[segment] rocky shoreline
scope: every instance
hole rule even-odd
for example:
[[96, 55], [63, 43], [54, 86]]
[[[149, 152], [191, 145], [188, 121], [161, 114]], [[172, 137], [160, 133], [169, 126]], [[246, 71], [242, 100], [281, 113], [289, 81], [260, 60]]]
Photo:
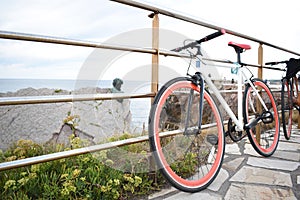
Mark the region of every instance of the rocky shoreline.
[[[66, 124], [66, 119], [71, 116], [79, 116], [76, 119], [76, 134], [80, 137], [87, 140], [92, 144], [101, 142], [114, 135], [125, 133], [131, 133], [132, 114], [130, 110], [130, 99], [125, 99], [122, 101], [115, 100], [91, 101], [74, 102], [22, 105], [0, 106], [0, 149], [6, 149], [15, 142], [20, 139], [29, 139], [41, 144], [49, 142], [62, 143], [68, 143], [68, 137], [72, 134], [72, 122]], [[0, 93], [0, 97], [46, 96], [62, 95], [112, 93], [112, 88], [83, 88], [73, 91], [61, 90], [44, 88], [42, 89], [26, 88], [16, 92]], [[224, 93], [223, 96], [235, 113], [237, 108], [237, 95], [234, 93]], [[273, 93], [276, 103], [280, 106], [280, 93]], [[228, 116], [225, 111], [219, 106], [224, 120], [228, 120]], [[223, 86], [219, 89], [224, 90], [229, 90], [236, 89], [231, 86]]]
[[[66, 143], [69, 137], [73, 132], [72, 125], [73, 121], [65, 121], [69, 116], [76, 116], [76, 128], [76, 134], [82, 138], [87, 140], [91, 143], [98, 143], [115, 134], [120, 134], [126, 132], [130, 132], [131, 115], [130, 108], [130, 102], [127, 98], [121, 102], [116, 100], [96, 101], [73, 102], [61, 103], [36, 104], [30, 105], [13, 105], [0, 107], [0, 149], [4, 150], [18, 140], [23, 139], [28, 139], [41, 144], [52, 142]], [[26, 88], [15, 92], [1, 93], [0, 97], [44, 96], [65, 95], [82, 94], [111, 93], [111, 88], [83, 88], [73, 91], [60, 90], [45, 88], [40, 89]]]

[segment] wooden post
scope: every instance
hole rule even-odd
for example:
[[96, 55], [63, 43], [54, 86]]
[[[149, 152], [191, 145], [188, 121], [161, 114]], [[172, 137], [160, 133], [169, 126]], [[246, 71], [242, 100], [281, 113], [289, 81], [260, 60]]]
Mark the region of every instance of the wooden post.
[[[159, 74], [159, 20], [158, 13], [153, 13], [148, 16], [151, 18], [153, 18], [152, 23], [152, 48], [156, 50], [156, 54], [152, 54], [152, 68], [151, 87], [151, 92], [156, 94], [158, 90]], [[153, 155], [151, 155], [149, 159], [149, 177], [155, 182], [157, 182], [156, 171], [156, 164]], [[153, 104], [154, 98], [151, 98], [151, 104]]]
[[152, 55], [152, 73], [151, 88], [151, 92], [157, 93], [158, 89], [158, 83], [159, 81], [158, 76], [159, 68], [158, 70], [159, 62], [159, 18], [157, 13], [154, 13], [153, 17], [152, 28], [152, 48], [156, 50], [157, 52], [157, 53]]
[[260, 44], [258, 50], [258, 65], [262, 66], [258, 68], [258, 78], [261, 79], [263, 78], [263, 70], [262, 72], [263, 67], [262, 69], [263, 63], [263, 49], [262, 44]]
[[[263, 63], [263, 48], [261, 42], [258, 49], [258, 65], [260, 65], [260, 67], [258, 69], [258, 78], [261, 79], [263, 78], [263, 73], [262, 69]], [[259, 144], [260, 142], [260, 131], [261, 131], [259, 126], [256, 126], [256, 139]], [[257, 100], [257, 108], [260, 114], [262, 111], [262, 105], [260, 103], [258, 99]], [[260, 91], [260, 88], [257, 89]], [[261, 95], [261, 92], [260, 93]]]

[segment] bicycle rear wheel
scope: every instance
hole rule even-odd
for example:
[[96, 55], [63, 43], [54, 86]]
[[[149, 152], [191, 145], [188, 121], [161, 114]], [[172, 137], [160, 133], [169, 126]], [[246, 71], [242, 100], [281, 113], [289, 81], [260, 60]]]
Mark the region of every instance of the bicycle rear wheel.
[[251, 124], [255, 119], [257, 123], [254, 123], [253, 127], [246, 128], [247, 133], [250, 141], [256, 152], [263, 156], [271, 156], [275, 151], [278, 145], [280, 130], [279, 119], [277, 109], [274, 98], [269, 88], [263, 81], [258, 79], [254, 79], [252, 83], [258, 92], [267, 108], [267, 110], [263, 107], [252, 87], [248, 84], [245, 89], [243, 105], [244, 113], [244, 123], [247, 125]]
[[291, 82], [287, 79], [285, 77], [282, 81], [281, 96], [281, 104], [282, 118], [282, 122], [284, 134], [285, 138], [288, 140], [290, 139], [292, 127], [292, 123], [293, 105], [293, 89], [291, 86]]
[[222, 120], [218, 109], [211, 96], [204, 90], [204, 96], [202, 122], [202, 131], [198, 127], [199, 114], [200, 88], [194, 84], [190, 78], [185, 77], [181, 77], [170, 80], [162, 87], [155, 98], [151, 110], [149, 120], [149, 134], [150, 146], [156, 161], [158, 167], [168, 182], [178, 189], [187, 192], [197, 192], [206, 188], [216, 177], [221, 167], [225, 149], [225, 139]]

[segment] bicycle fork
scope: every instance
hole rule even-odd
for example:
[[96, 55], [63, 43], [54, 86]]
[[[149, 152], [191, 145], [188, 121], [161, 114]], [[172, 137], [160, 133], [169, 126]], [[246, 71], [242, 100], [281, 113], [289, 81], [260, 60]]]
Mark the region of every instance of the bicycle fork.
[[187, 135], [194, 135], [199, 133], [201, 129], [202, 118], [203, 112], [203, 108], [204, 90], [204, 81], [199, 72], [197, 72], [193, 77], [192, 75], [193, 82], [195, 85], [200, 86], [199, 107], [199, 118], [198, 122], [197, 127], [196, 129], [188, 129], [189, 125], [190, 118], [190, 114], [192, 107], [194, 94], [194, 90], [192, 89], [191, 89], [189, 94], [188, 101], [187, 114], [185, 120], [185, 125], [184, 134]]

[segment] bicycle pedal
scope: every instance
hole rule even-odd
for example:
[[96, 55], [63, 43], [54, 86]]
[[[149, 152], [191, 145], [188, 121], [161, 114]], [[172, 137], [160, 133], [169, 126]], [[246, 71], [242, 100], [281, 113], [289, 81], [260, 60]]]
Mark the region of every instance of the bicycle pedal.
[[206, 139], [209, 143], [213, 145], [217, 145], [218, 143], [218, 137], [216, 135], [212, 134], [208, 134], [206, 137]]
[[273, 114], [269, 111], [266, 112], [261, 115], [261, 118], [264, 124], [272, 123], [274, 119], [273, 116]]

